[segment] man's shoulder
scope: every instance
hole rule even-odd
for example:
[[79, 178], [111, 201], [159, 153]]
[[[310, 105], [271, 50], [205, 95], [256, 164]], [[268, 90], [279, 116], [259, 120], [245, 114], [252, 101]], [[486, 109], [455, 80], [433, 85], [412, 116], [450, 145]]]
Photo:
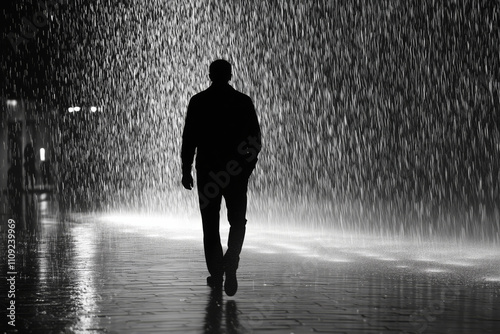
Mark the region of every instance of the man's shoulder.
[[190, 98], [189, 105], [190, 108], [193, 109], [198, 109], [205, 104], [208, 96], [206, 90], [199, 92], [194, 95]]
[[244, 93], [237, 90], [233, 88], [234, 93], [238, 100], [239, 100], [246, 103], [252, 103], [252, 101], [251, 97]]
[[[191, 103], [199, 103], [203, 104], [208, 100], [215, 98], [221, 94], [221, 90], [217, 90], [212, 87], [206, 89], [197, 93], [191, 97]], [[234, 100], [245, 103], [252, 103], [252, 99], [248, 95], [241, 92], [237, 90], [232, 86], [228, 86], [224, 94], [228, 94], [227, 97], [232, 96], [232, 99], [236, 99]]]
[[204, 91], [201, 91], [193, 95], [191, 98], [192, 102], [193, 100], [195, 101], [201, 99], [205, 96], [207, 95], [207, 90], [202, 90]]
[[244, 99], [248, 99], [251, 100], [250, 96], [242, 92], [235, 90], [235, 91], [240, 97]]

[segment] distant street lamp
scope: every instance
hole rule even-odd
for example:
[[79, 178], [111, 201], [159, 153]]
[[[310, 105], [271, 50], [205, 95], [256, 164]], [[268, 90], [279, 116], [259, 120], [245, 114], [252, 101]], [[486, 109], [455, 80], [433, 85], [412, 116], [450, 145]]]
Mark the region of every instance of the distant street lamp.
[[7, 101], [7, 106], [10, 107], [16, 107], [17, 105], [17, 100], [7, 100], [6, 103]]
[[[78, 106], [68, 107], [68, 112], [72, 113], [74, 112], [78, 112], [82, 110], [87, 110], [87, 108], [88, 107], [82, 107], [84, 108]], [[102, 110], [102, 108], [100, 107], [92, 106], [88, 108], [92, 113], [99, 112], [97, 111], [101, 112]]]

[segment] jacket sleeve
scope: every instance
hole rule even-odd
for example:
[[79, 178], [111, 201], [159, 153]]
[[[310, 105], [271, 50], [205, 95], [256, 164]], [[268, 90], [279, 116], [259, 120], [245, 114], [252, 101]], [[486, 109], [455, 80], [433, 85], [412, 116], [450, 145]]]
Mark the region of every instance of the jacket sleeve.
[[248, 142], [249, 147], [255, 150], [257, 154], [261, 151], [262, 145], [261, 131], [258, 119], [254, 105], [251, 99], [249, 97], [249, 144]]
[[196, 122], [196, 111], [195, 104], [191, 98], [188, 106], [182, 138], [181, 158], [182, 164], [182, 170], [183, 174], [190, 173], [194, 158], [194, 156], [197, 144], [196, 135], [197, 137]]

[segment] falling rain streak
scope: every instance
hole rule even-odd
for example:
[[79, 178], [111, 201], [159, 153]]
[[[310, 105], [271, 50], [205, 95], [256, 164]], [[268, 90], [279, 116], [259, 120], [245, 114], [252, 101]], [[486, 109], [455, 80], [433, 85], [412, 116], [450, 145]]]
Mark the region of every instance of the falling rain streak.
[[[340, 229], [424, 238], [435, 236], [499, 241], [500, 132], [499, 95], [500, 52], [499, 5], [493, 1], [336, 1], [138, 1], [119, 1], [78, 1], [61, 4], [41, 31], [56, 48], [44, 50], [39, 38], [19, 52], [40, 49], [49, 54], [54, 82], [60, 83], [52, 95], [65, 98], [60, 125], [60, 189], [71, 208], [115, 209], [163, 211], [181, 213], [196, 210], [194, 196], [180, 190], [180, 149], [181, 133], [189, 96], [209, 85], [207, 70], [209, 63], [220, 56], [233, 63], [233, 86], [253, 97], [263, 130], [264, 149], [251, 184], [251, 213], [263, 220], [296, 222], [318, 228], [330, 226]], [[67, 113], [67, 107], [78, 105], [98, 105], [100, 112]]]

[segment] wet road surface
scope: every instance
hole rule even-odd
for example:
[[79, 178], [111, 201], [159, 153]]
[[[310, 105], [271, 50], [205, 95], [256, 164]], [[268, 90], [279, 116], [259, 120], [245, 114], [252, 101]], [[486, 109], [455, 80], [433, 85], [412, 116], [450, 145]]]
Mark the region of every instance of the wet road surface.
[[[15, 327], [8, 325], [9, 318], [2, 315], [1, 332], [37, 333], [344, 333], [498, 333], [500, 325], [500, 252], [496, 246], [436, 243], [422, 244], [325, 231], [318, 233], [295, 230], [265, 229], [257, 223], [249, 226], [239, 271], [239, 291], [233, 298], [212, 291], [204, 284], [207, 274], [203, 256], [201, 225], [196, 219], [146, 215], [108, 215], [86, 214], [57, 215], [47, 209], [47, 202], [36, 200], [36, 224], [16, 225], [15, 298], [7, 298], [9, 285], [2, 283], [2, 310], [6, 310], [9, 300], [15, 300]], [[2, 223], [2, 246], [1, 263], [7, 263], [7, 216]], [[0, 280], [5, 283], [9, 270], [4, 264]], [[227, 227], [222, 233], [225, 244]]]

